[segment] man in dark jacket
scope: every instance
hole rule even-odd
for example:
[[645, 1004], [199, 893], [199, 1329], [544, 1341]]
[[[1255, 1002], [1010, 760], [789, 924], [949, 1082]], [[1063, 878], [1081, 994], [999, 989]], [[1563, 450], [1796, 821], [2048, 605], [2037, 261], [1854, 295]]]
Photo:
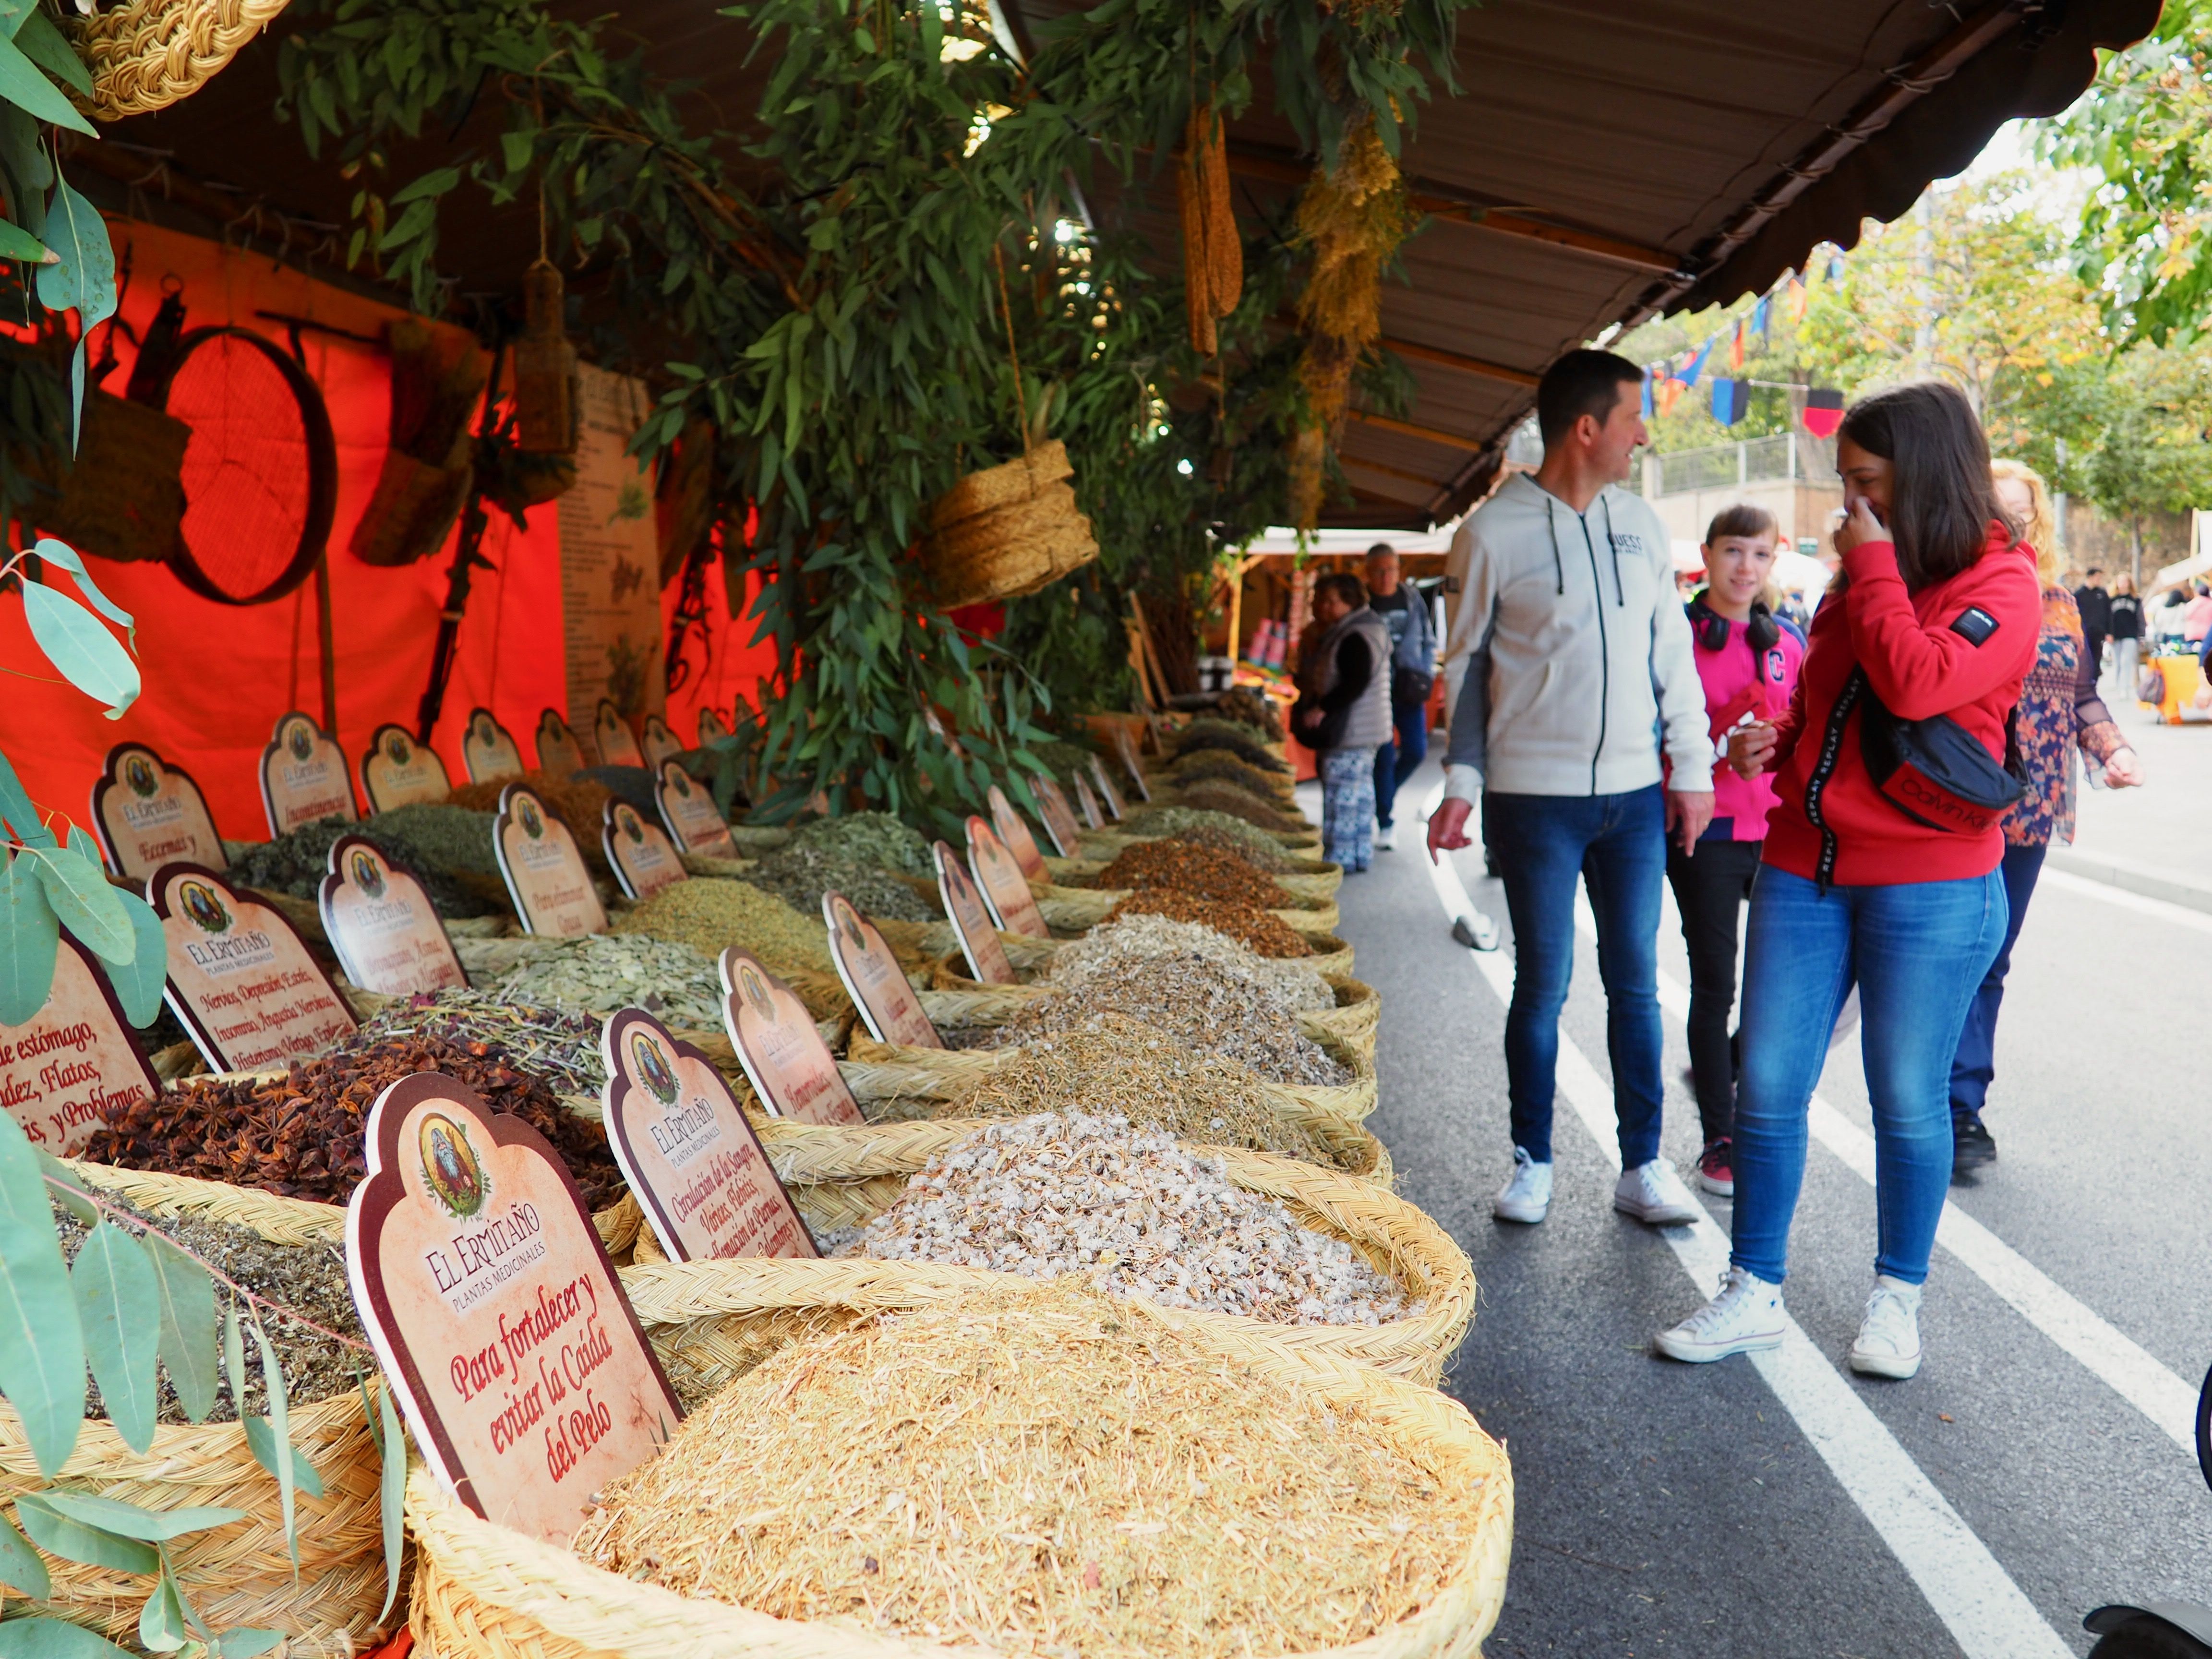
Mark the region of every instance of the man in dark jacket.
[[2112, 631], [2112, 599], [2104, 584], [2104, 572], [2094, 567], [2087, 571], [2084, 585], [2074, 591], [2084, 637], [2084, 660], [2091, 668], [2094, 674], [2101, 672], [2103, 645]]
[[1370, 605], [1388, 629], [1393, 649], [1388, 670], [1393, 732], [1377, 748], [1375, 763], [1376, 848], [1387, 851], [1395, 846], [1394, 809], [1397, 791], [1420, 765], [1427, 750], [1427, 704], [1436, 668], [1436, 634], [1424, 595], [1401, 581], [1399, 555], [1388, 543], [1373, 545], [1365, 556], [1364, 574]]

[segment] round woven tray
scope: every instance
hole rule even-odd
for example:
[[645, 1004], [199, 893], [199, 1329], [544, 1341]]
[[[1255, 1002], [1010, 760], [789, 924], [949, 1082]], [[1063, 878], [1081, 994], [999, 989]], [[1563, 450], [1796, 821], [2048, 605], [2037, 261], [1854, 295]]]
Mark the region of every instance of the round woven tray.
[[[288, 1654], [303, 1659], [347, 1659], [388, 1634], [375, 1623], [386, 1589], [379, 1494], [381, 1464], [356, 1390], [292, 1408], [289, 1432], [322, 1479], [324, 1497], [296, 1493], [300, 1570], [296, 1582], [285, 1544], [277, 1481], [253, 1458], [239, 1423], [161, 1425], [147, 1453], [134, 1452], [106, 1419], [88, 1419], [60, 1477], [71, 1489], [161, 1510], [203, 1505], [244, 1510], [246, 1520], [181, 1539], [168, 1547], [180, 1585], [202, 1616], [218, 1629], [243, 1625], [286, 1632]], [[343, 1248], [343, 1211], [200, 1180], [71, 1163], [78, 1176], [151, 1217], [202, 1218], [245, 1227], [276, 1243]], [[140, 1610], [155, 1585], [153, 1577], [46, 1556], [55, 1595], [29, 1608], [97, 1629], [118, 1643], [135, 1643]], [[13, 1411], [0, 1403], [0, 1503], [45, 1486]]]
[[932, 528], [940, 531], [989, 510], [1025, 500], [1048, 485], [1071, 477], [1073, 471], [1063, 442], [1054, 440], [1013, 460], [965, 475], [931, 507]]
[[[568, 1551], [477, 1519], [418, 1467], [408, 1484], [408, 1519], [418, 1551], [410, 1626], [424, 1654], [445, 1659], [944, 1659], [947, 1648], [837, 1624], [790, 1621], [631, 1582], [585, 1565]], [[1269, 1334], [1257, 1335], [1182, 1324], [1181, 1340], [1339, 1407], [1358, 1410], [1455, 1488], [1481, 1483], [1485, 1506], [1462, 1561], [1434, 1599], [1419, 1613], [1340, 1653], [1343, 1659], [1475, 1659], [1502, 1604], [1510, 1554], [1513, 1482], [1505, 1453], [1459, 1404], [1434, 1390]], [[876, 1263], [793, 1263], [754, 1259], [628, 1269], [623, 1282], [670, 1373], [735, 1376], [797, 1335], [958, 1296], [965, 1285], [889, 1279]]]

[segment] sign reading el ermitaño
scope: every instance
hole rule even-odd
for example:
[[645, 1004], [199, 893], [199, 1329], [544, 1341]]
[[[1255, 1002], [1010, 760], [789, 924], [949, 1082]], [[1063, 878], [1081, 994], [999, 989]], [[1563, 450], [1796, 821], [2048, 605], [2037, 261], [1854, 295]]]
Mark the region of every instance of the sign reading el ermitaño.
[[626, 896], [640, 901], [687, 878], [679, 854], [660, 827], [649, 823], [626, 801], [610, 799], [603, 808], [602, 842], [604, 852]]
[[586, 764], [580, 739], [562, 714], [550, 707], [543, 711], [534, 736], [539, 769], [556, 777], [570, 776]]
[[671, 759], [661, 763], [654, 783], [655, 797], [664, 823], [678, 848], [683, 852], [721, 858], [738, 857], [736, 844], [708, 788], [691, 779], [680, 764]]
[[608, 921], [579, 848], [567, 825], [532, 791], [518, 783], [503, 788], [495, 825], [495, 851], [517, 914], [530, 933], [561, 937], [605, 932]]
[[617, 1012], [603, 1027], [602, 1050], [607, 1071], [604, 1120], [610, 1145], [664, 1252], [676, 1261], [744, 1256], [811, 1259], [819, 1253], [733, 1094], [702, 1049], [677, 1039], [648, 1012], [633, 1008]]
[[659, 714], [650, 714], [644, 720], [641, 748], [645, 765], [650, 769], [657, 769], [663, 762], [683, 751], [684, 746]]
[[597, 703], [593, 725], [593, 744], [598, 751], [601, 765], [645, 766], [645, 757], [630, 727], [611, 700], [603, 697]]
[[981, 817], [972, 815], [967, 820], [966, 835], [969, 868], [1000, 931], [1037, 938], [1049, 938], [1049, 930], [1042, 918], [1026, 878], [1015, 859]]
[[326, 856], [327, 873], [319, 888], [319, 911], [327, 935], [349, 979], [366, 989], [394, 996], [465, 987], [468, 981], [443, 926], [421, 883], [410, 872], [392, 865], [375, 846], [359, 836], [344, 836], [332, 844]]
[[228, 867], [227, 858], [199, 787], [185, 771], [167, 765], [153, 750], [137, 744], [122, 744], [110, 750], [102, 775], [92, 792], [92, 816], [112, 869], [127, 878], [143, 878], [169, 861], [185, 861], [219, 870]]
[[111, 987], [82, 946], [67, 935], [61, 939], [52, 989], [37, 1013], [21, 1025], [0, 1024], [0, 1105], [18, 1122], [33, 1146], [57, 1156], [70, 1156], [102, 1125], [106, 1113], [159, 1093], [161, 1084], [129, 1034], [127, 1023]]
[[259, 770], [261, 793], [272, 837], [279, 837], [304, 824], [335, 817], [350, 822], [359, 817], [343, 757], [335, 739], [323, 731], [310, 716], [295, 711], [281, 717], [262, 756]]
[[723, 951], [719, 964], [724, 995], [724, 1023], [747, 1077], [769, 1112], [800, 1121], [858, 1127], [866, 1121], [811, 1018], [796, 994], [750, 952], [734, 945]]
[[891, 949], [878, 931], [842, 895], [831, 890], [823, 894], [822, 908], [833, 961], [870, 1032], [877, 1042], [940, 1049], [946, 1045], [925, 1012]]
[[1113, 782], [1101, 758], [1095, 754], [1091, 757], [1090, 767], [1092, 778], [1098, 788], [1101, 801], [1108, 815], [1116, 822], [1127, 816], [1124, 800]]
[[1097, 800], [1087, 780], [1080, 772], [1072, 778], [1076, 805], [1080, 813], [1084, 827], [1095, 831], [1103, 829], [1104, 823]]
[[696, 726], [698, 745], [702, 747], [732, 735], [730, 726], [719, 712], [710, 706], [702, 707], [698, 713]]
[[1139, 756], [1134, 738], [1126, 726], [1117, 724], [1113, 728], [1113, 738], [1117, 752], [1138, 794], [1144, 801], [1150, 802], [1152, 798]]
[[941, 839], [933, 845], [933, 854], [944, 906], [975, 979], [984, 983], [1012, 985], [1019, 982], [995, 928], [995, 922], [955, 848]]
[[520, 749], [510, 732], [487, 709], [480, 707], [472, 710], [464, 730], [463, 757], [467, 775], [472, 782], [493, 781], [522, 775], [525, 769]]
[[399, 1399], [415, 1441], [436, 1476], [479, 1516], [551, 1543], [568, 1542], [600, 1487], [655, 1455], [684, 1413], [627, 1301], [571, 1176], [553, 1148], [519, 1115], [490, 1113], [471, 1090], [447, 1077], [425, 1072], [389, 1085], [366, 1121], [367, 1176], [347, 1206], [347, 1268], [357, 1311]]
[[428, 746], [418, 744], [405, 727], [388, 723], [377, 728], [360, 767], [362, 782], [372, 814], [390, 811], [406, 804], [443, 802], [453, 791], [449, 776], [442, 760]]
[[987, 794], [991, 814], [990, 823], [1006, 851], [1010, 854], [1024, 876], [1030, 879], [1047, 880], [1048, 872], [1042, 854], [1026, 823], [1000, 787], [994, 784]]
[[168, 978], [164, 994], [210, 1067], [220, 1072], [265, 1069], [322, 1053], [357, 1028], [356, 1021], [289, 922], [278, 912], [238, 895], [215, 871], [180, 862], [162, 866], [148, 881], [147, 900], [162, 922]]
[[1063, 790], [1056, 781], [1045, 776], [1030, 779], [1031, 787], [1039, 803], [1042, 821], [1061, 858], [1079, 857], [1080, 830]]

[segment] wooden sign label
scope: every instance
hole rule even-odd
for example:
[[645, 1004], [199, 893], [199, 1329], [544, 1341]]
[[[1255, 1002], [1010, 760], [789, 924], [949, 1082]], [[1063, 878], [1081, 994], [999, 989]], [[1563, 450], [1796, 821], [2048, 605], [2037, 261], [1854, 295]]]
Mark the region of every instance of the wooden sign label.
[[1113, 783], [1102, 758], [1094, 754], [1089, 762], [1092, 781], [1097, 784], [1100, 799], [1109, 817], [1117, 822], [1126, 816], [1125, 802]]
[[362, 786], [371, 813], [387, 812], [407, 804], [442, 802], [453, 792], [449, 776], [441, 759], [428, 745], [419, 745], [407, 729], [392, 723], [378, 727], [359, 767]]
[[272, 839], [307, 823], [335, 817], [354, 822], [359, 817], [343, 754], [335, 740], [306, 714], [295, 711], [281, 717], [261, 758], [258, 777]]
[[824, 891], [821, 904], [833, 962], [871, 1035], [879, 1042], [932, 1048], [946, 1047], [922, 1007], [896, 956], [880, 933], [848, 900], [836, 891]]
[[1056, 780], [1048, 777], [1031, 778], [1031, 787], [1040, 805], [1042, 820], [1060, 857], [1072, 859], [1079, 856], [1080, 830], [1064, 792]]
[[1080, 815], [1083, 827], [1094, 831], [1103, 829], [1104, 822], [1097, 800], [1086, 778], [1080, 772], [1073, 777], [1075, 805]]
[[684, 746], [660, 714], [647, 714], [644, 722], [641, 747], [645, 765], [650, 769], [658, 769], [663, 762], [683, 751]]
[[739, 856], [733, 838], [707, 788], [691, 779], [677, 761], [661, 762], [654, 784], [655, 799], [664, 823], [678, 850], [724, 859]]
[[408, 871], [392, 865], [379, 848], [360, 836], [345, 836], [330, 848], [318, 901], [325, 930], [349, 980], [366, 989], [392, 996], [467, 987], [468, 981], [444, 927], [420, 881]]
[[167, 765], [152, 750], [137, 744], [122, 744], [110, 750], [102, 775], [92, 792], [91, 814], [112, 869], [126, 878], [144, 878], [168, 862], [185, 861], [218, 870], [228, 868], [227, 857], [200, 789], [187, 772]]
[[933, 850], [943, 904], [974, 978], [982, 983], [1011, 985], [1019, 982], [995, 929], [994, 919], [956, 850], [940, 839]]
[[712, 743], [732, 736], [732, 727], [718, 711], [710, 707], [703, 707], [698, 711], [696, 732], [698, 747], [705, 747]]
[[147, 899], [163, 924], [168, 979], [164, 995], [211, 1068], [221, 1072], [265, 1069], [320, 1054], [356, 1029], [356, 1022], [290, 923], [279, 912], [240, 896], [218, 873], [199, 866], [173, 862], [149, 878]]
[[608, 922], [579, 848], [568, 826], [530, 789], [514, 783], [503, 789], [495, 824], [495, 853], [517, 914], [529, 933], [559, 937], [604, 933]]
[[688, 877], [680, 855], [661, 828], [646, 823], [635, 809], [624, 801], [611, 799], [603, 807], [602, 846], [608, 861], [626, 896], [640, 901]]
[[645, 766], [645, 757], [632, 731], [611, 699], [602, 697], [596, 706], [593, 725], [593, 744], [602, 765]]
[[1152, 797], [1142, 768], [1135, 743], [1127, 727], [1117, 724], [1113, 728], [1114, 740], [1117, 752], [1139, 798], [1149, 803]]
[[550, 1542], [566, 1544], [600, 1487], [655, 1455], [684, 1414], [621, 1287], [569, 1172], [550, 1145], [519, 1115], [491, 1114], [467, 1086], [426, 1072], [390, 1085], [373, 1105], [365, 1127], [367, 1176], [347, 1205], [347, 1268], [356, 1306], [418, 1446], [438, 1479], [479, 1516]]
[[969, 868], [1000, 931], [1038, 938], [1049, 938], [1049, 930], [1043, 921], [1026, 878], [1010, 853], [982, 817], [969, 816], [966, 833]]
[[543, 711], [534, 735], [539, 769], [558, 777], [568, 777], [584, 769], [586, 763], [581, 743], [558, 710], [549, 708]]
[[795, 994], [751, 953], [734, 945], [725, 950], [719, 961], [726, 1028], [747, 1077], [769, 1111], [799, 1121], [841, 1127], [860, 1127], [866, 1120], [808, 1012]]
[[20, 1025], [0, 1024], [0, 1107], [12, 1116], [34, 1146], [57, 1156], [70, 1156], [104, 1123], [106, 1114], [159, 1094], [161, 1085], [130, 1034], [127, 1021], [107, 981], [80, 943], [64, 934], [57, 955], [53, 983], [46, 1001], [30, 1020]]
[[463, 756], [466, 773], [472, 782], [491, 781], [520, 775], [526, 770], [516, 740], [488, 709], [480, 707], [472, 710], [464, 731]]
[[609, 1079], [604, 1088], [605, 1124], [611, 1148], [664, 1252], [674, 1262], [744, 1256], [812, 1259], [820, 1254], [735, 1097], [702, 1049], [675, 1038], [655, 1018], [642, 1010], [629, 1007], [612, 1015], [603, 1027], [602, 1052]]
[[992, 785], [987, 795], [991, 814], [990, 823], [1001, 846], [1012, 856], [1024, 878], [1041, 881], [1048, 879], [1048, 872], [1041, 851], [1026, 822], [998, 785]]

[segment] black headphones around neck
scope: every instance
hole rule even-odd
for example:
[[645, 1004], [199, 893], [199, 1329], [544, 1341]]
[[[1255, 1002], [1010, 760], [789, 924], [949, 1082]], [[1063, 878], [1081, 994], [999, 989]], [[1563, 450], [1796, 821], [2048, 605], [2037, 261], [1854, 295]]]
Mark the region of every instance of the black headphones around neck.
[[[1688, 610], [1699, 644], [1707, 651], [1717, 653], [1727, 647], [1729, 621], [1710, 610], [1702, 590], [1689, 604]], [[1765, 605], [1760, 601], [1752, 603], [1747, 625], [1747, 642], [1754, 654], [1762, 653], [1778, 643], [1781, 630]]]

